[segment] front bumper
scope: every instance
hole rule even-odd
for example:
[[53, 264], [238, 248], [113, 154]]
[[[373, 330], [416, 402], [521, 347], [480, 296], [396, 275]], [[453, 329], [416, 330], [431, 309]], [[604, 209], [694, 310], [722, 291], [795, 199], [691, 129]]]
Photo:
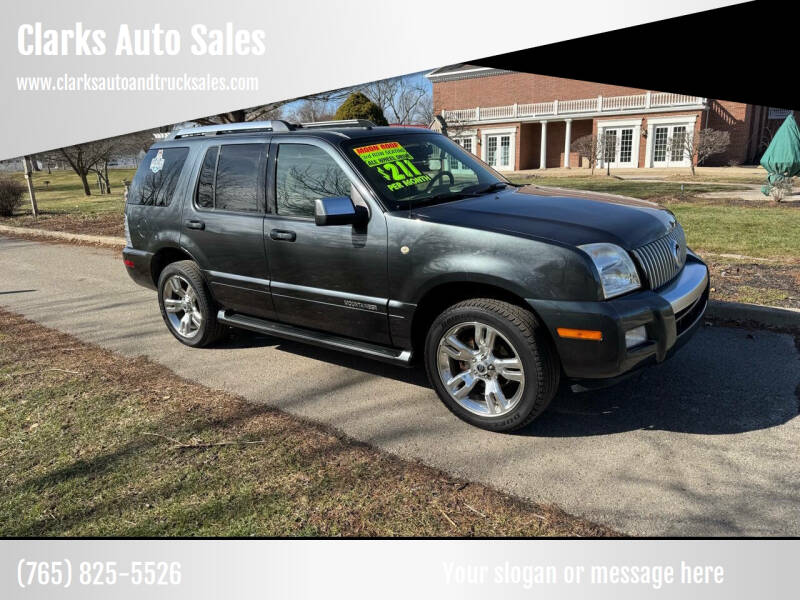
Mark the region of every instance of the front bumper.
[[[583, 302], [526, 300], [548, 328], [555, 343], [566, 376], [573, 379], [588, 380], [606, 380], [620, 377], [639, 367], [663, 361], [688, 340], [700, 324], [708, 302], [709, 279], [707, 266], [695, 255], [690, 253], [684, 267], [677, 277], [658, 290], [645, 290], [602, 302]], [[602, 331], [602, 341], [560, 338], [556, 328], [586, 329]], [[631, 348], [626, 347], [625, 332], [643, 325], [647, 333], [647, 341]]]

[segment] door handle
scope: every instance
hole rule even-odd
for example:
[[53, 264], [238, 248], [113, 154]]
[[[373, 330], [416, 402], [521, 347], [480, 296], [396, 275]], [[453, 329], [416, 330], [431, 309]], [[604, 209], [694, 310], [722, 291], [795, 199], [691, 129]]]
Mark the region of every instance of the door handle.
[[296, 233], [293, 231], [275, 229], [270, 230], [270, 238], [277, 241], [287, 241], [294, 242], [296, 239]]
[[205, 224], [203, 221], [195, 220], [186, 220], [185, 225], [188, 229], [203, 230], [205, 229]]

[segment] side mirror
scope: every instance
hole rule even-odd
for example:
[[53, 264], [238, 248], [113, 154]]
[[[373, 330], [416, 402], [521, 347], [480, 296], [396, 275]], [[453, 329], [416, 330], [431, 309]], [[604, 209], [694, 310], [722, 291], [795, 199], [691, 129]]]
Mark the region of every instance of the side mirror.
[[315, 200], [315, 222], [317, 226], [340, 225], [358, 225], [368, 221], [366, 207], [355, 206], [350, 197], [344, 196], [340, 197], [328, 197]]

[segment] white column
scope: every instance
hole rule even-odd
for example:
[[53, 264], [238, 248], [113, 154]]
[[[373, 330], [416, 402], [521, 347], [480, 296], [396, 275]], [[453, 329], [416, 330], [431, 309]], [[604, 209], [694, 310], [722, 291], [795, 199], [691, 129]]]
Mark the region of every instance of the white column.
[[572, 119], [566, 119], [565, 122], [566, 125], [565, 130], [564, 162], [564, 168], [570, 168], [569, 159], [570, 155], [571, 141], [571, 127]]
[[652, 161], [652, 152], [654, 140], [653, 136], [654, 134], [654, 124], [649, 122], [648, 121], [647, 130], [647, 137], [645, 141], [646, 145], [646, 152], [644, 168], [649, 168], [653, 166]]
[[547, 121], [543, 120], [541, 123], [541, 132], [540, 155], [540, 169], [546, 169], [546, 147], [547, 125]]

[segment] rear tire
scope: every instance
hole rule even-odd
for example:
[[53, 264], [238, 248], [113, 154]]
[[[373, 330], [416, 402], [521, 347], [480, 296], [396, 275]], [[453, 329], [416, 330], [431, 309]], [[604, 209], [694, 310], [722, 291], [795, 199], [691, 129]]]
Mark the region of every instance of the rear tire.
[[493, 299], [470, 299], [451, 306], [434, 320], [426, 337], [424, 359], [429, 380], [444, 404], [457, 416], [468, 423], [491, 431], [508, 432], [525, 427], [546, 409], [557, 392], [560, 376], [560, 364], [554, 347], [547, 334], [531, 312], [513, 304]]
[[169, 331], [183, 344], [193, 347], [205, 347], [217, 341], [225, 332], [225, 327], [218, 322], [216, 316], [216, 308], [199, 269], [193, 261], [185, 260], [171, 263], [164, 268], [160, 275], [158, 285], [158, 296], [161, 313]]

